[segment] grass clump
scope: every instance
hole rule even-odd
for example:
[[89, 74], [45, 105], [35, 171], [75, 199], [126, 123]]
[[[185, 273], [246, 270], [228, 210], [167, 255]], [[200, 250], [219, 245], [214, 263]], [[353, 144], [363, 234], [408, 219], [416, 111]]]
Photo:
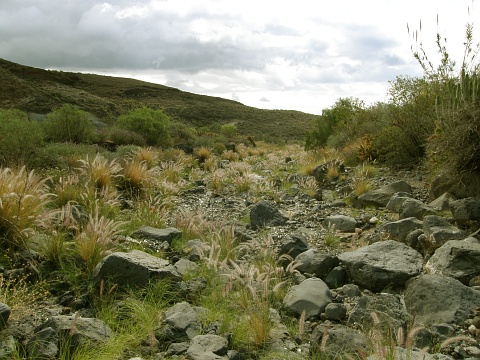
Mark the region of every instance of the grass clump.
[[18, 170], [13, 170], [8, 168], [0, 169], [0, 220], [1, 248], [6, 249], [11, 248], [15, 249], [20, 248], [24, 248], [27, 246], [26, 241], [29, 235], [33, 232], [34, 228], [43, 222], [47, 213], [47, 205], [50, 203], [52, 195], [48, 192], [47, 179], [42, 179], [33, 172], [29, 172], [23, 167]]

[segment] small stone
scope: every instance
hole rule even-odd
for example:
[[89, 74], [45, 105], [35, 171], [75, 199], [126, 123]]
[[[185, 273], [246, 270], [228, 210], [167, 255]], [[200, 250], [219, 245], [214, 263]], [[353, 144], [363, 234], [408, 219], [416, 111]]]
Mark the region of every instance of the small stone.
[[368, 222], [371, 224], [377, 224], [379, 220], [378, 217], [374, 216], [370, 218]]
[[472, 323], [477, 329], [480, 328], [480, 317], [477, 316], [472, 319]]
[[468, 329], [469, 333], [474, 336], [476, 336], [480, 333], [479, 329], [477, 329], [473, 324], [468, 327]]
[[480, 358], [480, 348], [479, 348], [475, 346], [469, 346], [465, 348], [465, 351], [468, 356], [475, 358]]

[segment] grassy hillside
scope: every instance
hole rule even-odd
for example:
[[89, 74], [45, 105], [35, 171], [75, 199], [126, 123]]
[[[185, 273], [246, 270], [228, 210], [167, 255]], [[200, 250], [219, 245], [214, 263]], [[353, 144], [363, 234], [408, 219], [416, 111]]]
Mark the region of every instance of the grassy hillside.
[[132, 79], [97, 75], [46, 70], [25, 66], [0, 59], [0, 76], [2, 84], [0, 91], [0, 108], [16, 108], [30, 113], [45, 114], [53, 109], [67, 103], [75, 105], [106, 122], [112, 122], [120, 115], [133, 108], [145, 105], [155, 108], [161, 108], [175, 120], [197, 127], [207, 126], [215, 121], [221, 124], [235, 123], [241, 133], [255, 136], [262, 139], [303, 140], [309, 121], [316, 116], [297, 111], [279, 110], [264, 110], [246, 106], [238, 102], [221, 98], [194, 94], [174, 88]]

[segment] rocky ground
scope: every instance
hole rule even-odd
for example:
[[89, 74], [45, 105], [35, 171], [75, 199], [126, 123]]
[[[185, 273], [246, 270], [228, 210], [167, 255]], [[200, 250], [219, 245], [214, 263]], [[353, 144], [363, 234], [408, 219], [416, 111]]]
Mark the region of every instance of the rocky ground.
[[[456, 200], [445, 196], [430, 204], [428, 178], [419, 170], [394, 173], [383, 168], [372, 181], [372, 190], [357, 197], [352, 196], [353, 186], [350, 168], [341, 178], [323, 182], [315, 194], [307, 193], [300, 185], [304, 176], [287, 179], [295, 185], [288, 188], [282, 186], [283, 178], [278, 178], [278, 190], [263, 196], [241, 193], [225, 193], [212, 191], [201, 181], [177, 198], [175, 208], [184, 213], [199, 214], [208, 220], [220, 220], [233, 225], [239, 243], [251, 242], [268, 233], [279, 259], [283, 253], [295, 259], [294, 285], [289, 288], [278, 308], [270, 309], [271, 330], [265, 359], [480, 359], [480, 242], [476, 237], [480, 216], [480, 201], [473, 198]], [[112, 331], [89, 311], [88, 302], [80, 297], [68, 298], [68, 291], [64, 291], [54, 302], [46, 302], [41, 312], [29, 319], [7, 321], [7, 309], [2, 312], [7, 333], [0, 347], [0, 358], [7, 358], [14, 340], [26, 343], [32, 358], [53, 358], [58, 355], [58, 334], [71, 328], [74, 321], [80, 338], [100, 340], [109, 337]], [[147, 355], [139, 348], [137, 359], [183, 359], [244, 359], [252, 357], [230, 348], [228, 336], [200, 322], [201, 311], [184, 300], [168, 309], [155, 339], [161, 343], [169, 339], [169, 349]], [[193, 250], [163, 261], [141, 251], [111, 254], [95, 269], [97, 282], [111, 274], [123, 274], [121, 279], [126, 285], [148, 283], [152, 276], [169, 277], [189, 290], [202, 288], [201, 278], [182, 282], [183, 275], [200, 260]], [[169, 229], [144, 228], [128, 237], [127, 241], [141, 241], [150, 246], [166, 247], [177, 234], [173, 218]], [[285, 329], [288, 316], [303, 321], [302, 334], [293, 334]], [[192, 248], [204, 246], [200, 240]], [[248, 261], [248, 255], [236, 261]], [[79, 315], [67, 314], [76, 310]]]

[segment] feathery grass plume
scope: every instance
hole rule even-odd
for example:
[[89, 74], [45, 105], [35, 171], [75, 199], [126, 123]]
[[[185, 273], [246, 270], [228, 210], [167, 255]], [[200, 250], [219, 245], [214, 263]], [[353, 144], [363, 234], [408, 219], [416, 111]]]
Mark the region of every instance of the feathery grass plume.
[[207, 175], [205, 179], [207, 183], [207, 187], [212, 190], [217, 191], [221, 191], [225, 189], [231, 180], [228, 175], [229, 173], [224, 169], [219, 168]]
[[53, 231], [51, 235], [47, 237], [46, 241], [43, 241], [41, 245], [41, 249], [44, 255], [51, 264], [56, 268], [61, 268], [67, 251], [67, 246], [66, 242], [68, 237], [65, 233], [61, 232]]
[[134, 161], [138, 163], [145, 163], [148, 169], [149, 169], [153, 168], [156, 164], [158, 160], [158, 152], [152, 147], [142, 147], [133, 152], [131, 157], [132, 161]]
[[79, 160], [81, 166], [79, 170], [87, 179], [87, 183], [91, 184], [97, 189], [103, 189], [107, 187], [112, 185], [112, 180], [117, 177], [121, 176], [120, 173], [122, 169], [120, 165], [115, 159], [109, 162], [104, 156], [99, 153], [97, 153], [93, 159], [90, 159], [88, 155], [87, 155], [86, 159]]
[[173, 183], [176, 183], [181, 180], [184, 176], [184, 165], [180, 162], [166, 161], [162, 161], [159, 165], [159, 177]]
[[360, 177], [355, 177], [352, 179], [353, 187], [353, 192], [355, 196], [359, 196], [367, 192], [371, 189], [371, 183], [369, 179], [368, 178]]
[[123, 167], [124, 189], [132, 195], [139, 195], [149, 187], [150, 187], [153, 181], [152, 169], [148, 169], [147, 163], [143, 162], [138, 162], [131, 160], [127, 160]]
[[208, 148], [203, 146], [194, 150], [194, 155], [197, 159], [200, 164], [204, 163], [206, 160], [212, 156], [212, 151]]
[[130, 210], [124, 213], [122, 217], [125, 221], [125, 232], [132, 232], [142, 226], [150, 226], [156, 228], [164, 228], [170, 215], [169, 210], [171, 206], [169, 199], [165, 199], [162, 193], [156, 195], [150, 194], [142, 201], [133, 202], [133, 209]]
[[81, 194], [84, 192], [85, 186], [80, 180], [79, 174], [67, 174], [59, 177], [56, 181], [52, 180], [51, 190], [55, 196], [53, 201], [56, 206], [61, 207], [65, 205], [70, 202], [74, 202], [79, 203], [81, 199]]
[[27, 172], [24, 166], [22, 168], [16, 171], [8, 168], [0, 169], [0, 221], [1, 247], [5, 249], [12, 248], [23, 248], [27, 246], [26, 241], [27, 237], [34, 231], [35, 226], [45, 225], [47, 219], [45, 218], [46, 208], [53, 196], [48, 192], [47, 179], [42, 179], [33, 172]]
[[317, 181], [312, 177], [302, 177], [297, 180], [298, 185], [306, 192], [304, 193], [308, 194], [311, 198], [315, 197], [319, 189], [319, 186]]
[[94, 213], [89, 215], [89, 220], [81, 233], [77, 237], [76, 242], [78, 254], [85, 264], [86, 271], [90, 274], [99, 261], [105, 256], [107, 250], [111, 248], [113, 244], [113, 238], [120, 233], [119, 229], [124, 223], [120, 221], [116, 221], [108, 219], [101, 215], [98, 206], [97, 206]]
[[224, 151], [221, 155], [221, 158], [225, 160], [234, 161], [238, 161], [239, 159], [239, 155], [235, 152], [231, 150], [226, 150], [228, 151]]

